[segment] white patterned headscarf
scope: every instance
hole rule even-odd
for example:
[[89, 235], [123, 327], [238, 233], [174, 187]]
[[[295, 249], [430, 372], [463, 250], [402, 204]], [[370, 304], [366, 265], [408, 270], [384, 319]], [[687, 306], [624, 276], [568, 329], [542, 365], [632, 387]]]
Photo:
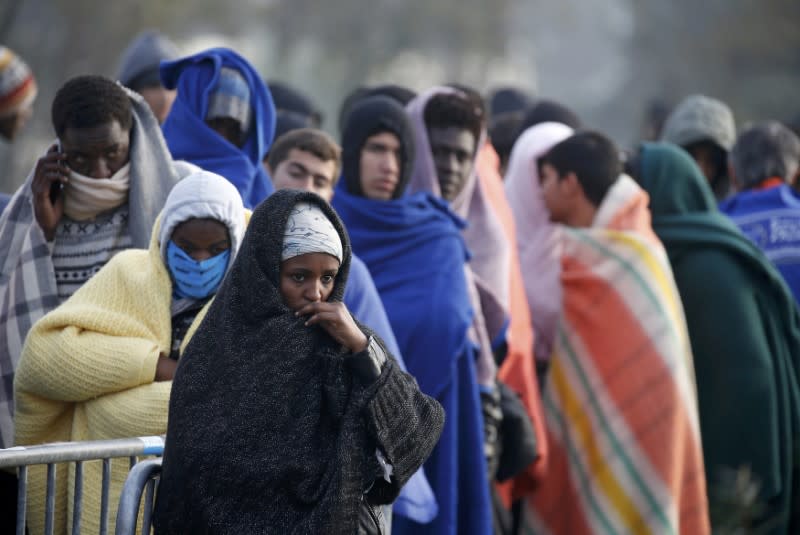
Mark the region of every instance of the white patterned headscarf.
[[318, 206], [307, 203], [297, 203], [292, 210], [287, 221], [284, 237], [282, 253], [282, 261], [308, 253], [325, 253], [335, 257], [341, 262], [343, 257], [343, 250], [340, 236], [331, 222]]

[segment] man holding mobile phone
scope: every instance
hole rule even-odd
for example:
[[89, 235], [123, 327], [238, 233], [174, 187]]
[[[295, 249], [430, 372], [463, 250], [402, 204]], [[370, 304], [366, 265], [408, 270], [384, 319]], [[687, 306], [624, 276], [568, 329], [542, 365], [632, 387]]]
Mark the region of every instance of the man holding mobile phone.
[[117, 253], [128, 248], [147, 248], [154, 222], [171, 187], [194, 166], [174, 162], [166, 147], [158, 122], [141, 96], [103, 76], [78, 76], [66, 82], [57, 93], [52, 105], [52, 123], [58, 139], [39, 160], [0, 218], [0, 448], [12, 446], [13, 436], [13, 376], [27, 332], [37, 320], [66, 300], [97, 272]]

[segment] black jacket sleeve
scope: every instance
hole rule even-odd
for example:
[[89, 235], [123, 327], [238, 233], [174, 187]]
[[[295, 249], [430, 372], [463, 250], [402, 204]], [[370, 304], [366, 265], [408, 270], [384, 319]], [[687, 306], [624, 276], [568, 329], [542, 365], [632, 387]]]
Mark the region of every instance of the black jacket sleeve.
[[436, 400], [422, 393], [415, 379], [401, 369], [376, 338], [371, 337], [366, 350], [351, 357], [351, 367], [356, 380], [361, 382], [363, 387], [374, 388], [374, 392], [365, 409], [365, 418], [368, 431], [388, 463], [392, 465], [391, 483], [386, 482], [376, 452], [370, 452], [370, 458], [374, 461], [376, 480], [368, 495], [371, 503], [376, 504], [392, 503], [402, 487], [426, 460], [439, 440], [444, 424], [445, 412]]

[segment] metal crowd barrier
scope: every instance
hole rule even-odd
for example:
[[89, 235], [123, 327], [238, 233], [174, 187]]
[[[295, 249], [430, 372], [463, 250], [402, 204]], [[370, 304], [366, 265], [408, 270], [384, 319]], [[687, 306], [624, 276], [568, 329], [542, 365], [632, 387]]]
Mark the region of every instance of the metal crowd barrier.
[[133, 466], [125, 482], [121, 495], [117, 514], [115, 535], [135, 535], [139, 513], [139, 508], [142, 498], [142, 493], [145, 492], [142, 528], [139, 533], [149, 534], [152, 526], [152, 514], [157, 482], [161, 472], [162, 458], [160, 457], [155, 459], [145, 460]]
[[[137, 466], [139, 456], [163, 455], [164, 438], [156, 436], [96, 441], [70, 442], [0, 449], [0, 468], [16, 467], [18, 471], [17, 535], [25, 535], [27, 495], [27, 468], [31, 465], [47, 465], [47, 486], [45, 520], [45, 535], [52, 535], [53, 531], [55, 500], [56, 464], [73, 462], [75, 466], [72, 535], [80, 535], [83, 488], [83, 462], [99, 460], [103, 461], [100, 522], [101, 528], [100, 535], [107, 535], [109, 491], [110, 479], [111, 459], [128, 458], [130, 467]], [[136, 527], [136, 517], [132, 529]], [[154, 488], [147, 492], [154, 493]], [[125, 489], [129, 486], [126, 480]], [[136, 505], [138, 515], [138, 501]]]

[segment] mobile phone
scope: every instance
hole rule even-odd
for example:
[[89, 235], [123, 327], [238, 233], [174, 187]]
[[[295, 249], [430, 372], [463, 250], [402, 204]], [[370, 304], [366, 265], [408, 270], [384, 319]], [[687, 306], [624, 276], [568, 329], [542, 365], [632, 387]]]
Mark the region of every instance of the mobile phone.
[[[49, 196], [52, 203], [56, 203], [55, 202], [63, 190], [64, 184], [59, 181], [51, 183]], [[57, 151], [60, 155], [63, 153], [60, 139], [57, 138]]]

